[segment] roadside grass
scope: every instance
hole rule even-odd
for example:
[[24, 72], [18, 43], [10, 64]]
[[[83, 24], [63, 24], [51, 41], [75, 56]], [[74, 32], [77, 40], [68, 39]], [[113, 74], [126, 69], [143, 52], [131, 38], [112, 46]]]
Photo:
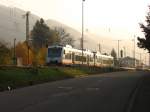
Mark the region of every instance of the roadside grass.
[[77, 77], [91, 74], [95, 74], [107, 72], [117, 71], [119, 71], [113, 68], [105, 68], [87, 67], [50, 67], [38, 68], [34, 67], [30, 68], [26, 68], [10, 67], [0, 67], [0, 91], [8, 90], [8, 86], [12, 88], [13, 89], [19, 88], [32, 85], [48, 82], [65, 79]]

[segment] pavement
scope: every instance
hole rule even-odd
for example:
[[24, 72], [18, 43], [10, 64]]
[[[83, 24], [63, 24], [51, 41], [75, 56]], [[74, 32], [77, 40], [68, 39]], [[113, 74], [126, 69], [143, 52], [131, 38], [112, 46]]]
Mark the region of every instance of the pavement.
[[133, 105], [131, 109], [132, 112], [150, 112], [150, 74], [146, 75], [144, 78], [143, 76], [138, 85], [138, 87], [137, 92], [135, 94], [135, 98], [133, 99], [135, 99], [133, 103]]
[[150, 112], [150, 79], [149, 72], [137, 71], [129, 71], [127, 72], [121, 72], [107, 73], [98, 75], [94, 75], [86, 77], [72, 79], [59, 81], [32, 86], [19, 89], [10, 91], [0, 92], [0, 112]]

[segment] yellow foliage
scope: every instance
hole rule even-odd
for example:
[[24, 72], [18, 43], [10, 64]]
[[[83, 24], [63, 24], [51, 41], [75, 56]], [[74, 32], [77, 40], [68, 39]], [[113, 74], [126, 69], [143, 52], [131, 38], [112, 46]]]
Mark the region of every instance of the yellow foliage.
[[[16, 57], [18, 58], [22, 58], [22, 63], [23, 65], [27, 65], [28, 63], [28, 48], [26, 42], [21, 43], [19, 42], [16, 47]], [[33, 62], [34, 54], [32, 50], [32, 49], [29, 48], [29, 64], [32, 64]]]
[[38, 51], [36, 58], [37, 60], [37, 64], [40, 65], [44, 65], [46, 62], [46, 56], [47, 48], [43, 48], [39, 49], [39, 53]]
[[3, 64], [6, 65], [10, 65], [12, 62], [11, 56], [8, 54], [6, 54], [3, 58]]

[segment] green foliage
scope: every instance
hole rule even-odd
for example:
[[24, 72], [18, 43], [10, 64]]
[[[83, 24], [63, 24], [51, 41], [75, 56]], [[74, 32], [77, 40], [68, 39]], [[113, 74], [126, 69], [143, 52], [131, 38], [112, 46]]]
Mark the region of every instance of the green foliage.
[[47, 26], [42, 18], [39, 21], [38, 19], [34, 26], [32, 31], [31, 32], [31, 38], [33, 39], [32, 42], [34, 49], [38, 50], [37, 51], [41, 48], [47, 46], [45, 45], [59, 44], [64, 45], [68, 44], [73, 46], [74, 44], [74, 40], [70, 35], [70, 34], [65, 31], [66, 30], [60, 27], [56, 27], [55, 29], [51, 29]]
[[6, 43], [1, 41], [0, 44], [0, 64], [4, 65], [7, 64], [11, 64], [11, 50], [8, 48]]
[[41, 18], [40, 20], [36, 20], [38, 21], [34, 24], [36, 25], [34, 26], [32, 31], [31, 32], [31, 38], [34, 40], [32, 42], [35, 49], [38, 49], [43, 47], [44, 45], [45, 47], [48, 40], [51, 36], [50, 28], [45, 24], [43, 19]]
[[64, 73], [62, 69], [59, 69], [57, 70], [53, 68], [42, 68], [44, 69], [40, 68], [8, 68], [4, 67], [6, 68], [0, 68], [0, 91], [5, 90], [7, 90], [8, 85], [9, 86], [14, 89], [16, 88], [32, 85], [41, 83], [45, 82], [58, 80], [63, 79], [70, 78], [72, 77], [65, 73]]
[[[139, 48], [144, 48], [142, 49], [148, 50], [149, 54], [150, 52], [150, 13], [149, 11], [146, 17], [146, 23], [148, 24], [145, 25], [141, 23], [140, 26], [140, 28], [142, 29], [142, 33], [143, 31], [145, 36], [144, 38], [137, 37], [139, 38], [137, 38], [139, 42], [137, 44]], [[150, 6], [149, 9], [150, 11]]]
[[0, 67], [0, 91], [7, 90], [9, 89], [6, 87], [10, 86], [13, 89], [37, 84], [42, 83], [59, 80], [70, 78], [71, 78], [88, 75], [89, 74], [97, 74], [107, 72], [118, 71], [120, 70], [108, 67], [98, 68], [100, 67], [84, 67], [78, 66], [80, 67], [48, 67], [40, 68], [36, 67], [30, 68], [26, 68], [8, 67]]

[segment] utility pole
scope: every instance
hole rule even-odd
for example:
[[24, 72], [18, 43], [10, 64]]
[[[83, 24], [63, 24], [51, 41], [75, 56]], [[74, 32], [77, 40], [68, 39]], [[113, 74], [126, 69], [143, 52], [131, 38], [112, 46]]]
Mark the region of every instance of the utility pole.
[[142, 61], [142, 53], [139, 53], [137, 52], [135, 53], [139, 55], [139, 64], [141, 67]]
[[118, 61], [119, 59], [119, 55], [120, 57], [119, 53], [120, 49], [119, 51], [120, 47], [119, 49], [120, 45], [119, 47], [120, 43], [121, 40], [117, 40], [118, 42]]
[[133, 43], [134, 50], [133, 51], [133, 55], [134, 63], [134, 67], [136, 67], [136, 63], [135, 52], [135, 36], [134, 34], [134, 39], [132, 39]]
[[102, 52], [101, 49], [101, 44], [100, 43], [98, 44], [99, 50], [100, 54]]
[[142, 65], [142, 56], [140, 52], [140, 65]]
[[16, 42], [16, 38], [14, 38], [14, 59], [13, 57], [14, 61], [14, 65], [16, 65], [16, 44], [15, 46]]
[[82, 0], [82, 36], [81, 41], [82, 53], [82, 66], [83, 64], [83, 56], [84, 44], [84, 4], [85, 0]]
[[119, 59], [119, 55], [120, 49], [119, 51], [120, 47], [119, 44], [120, 46], [120, 41], [122, 40], [114, 40], [118, 42], [118, 54], [117, 58], [118, 62], [118, 66], [120, 66]]
[[29, 45], [29, 18], [30, 12], [28, 10], [25, 15], [22, 16], [26, 17], [26, 38], [27, 52], [27, 65], [29, 65], [29, 56], [30, 58], [29, 53], [29, 48], [30, 50]]
[[123, 47], [124, 51], [124, 57], [126, 57], [126, 47], [125, 46]]
[[118, 40], [118, 66], [120, 67], [119, 54], [120, 50], [119, 49], [120, 41], [122, 40]]

